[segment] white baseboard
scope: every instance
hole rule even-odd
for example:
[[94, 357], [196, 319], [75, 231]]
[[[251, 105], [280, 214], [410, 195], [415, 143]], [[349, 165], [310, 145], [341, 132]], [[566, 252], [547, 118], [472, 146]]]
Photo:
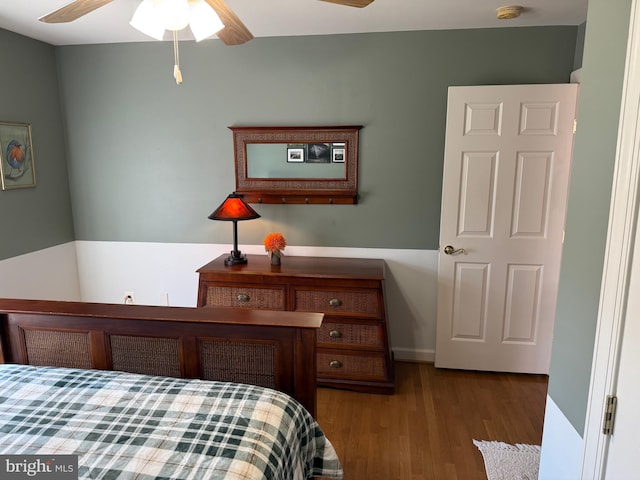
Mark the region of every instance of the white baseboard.
[[435, 360], [435, 350], [429, 349], [419, 349], [397, 348], [393, 348], [394, 359], [400, 361], [404, 361], [426, 363], [433, 363]]

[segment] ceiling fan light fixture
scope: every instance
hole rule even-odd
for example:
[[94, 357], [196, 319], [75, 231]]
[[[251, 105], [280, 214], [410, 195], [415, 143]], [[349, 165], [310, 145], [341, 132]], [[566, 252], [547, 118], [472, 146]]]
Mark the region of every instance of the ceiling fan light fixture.
[[190, 9], [188, 0], [156, 0], [157, 7], [162, 18], [164, 25], [167, 30], [176, 31], [182, 30], [189, 25], [190, 15]]
[[151, 37], [158, 40], [164, 40], [165, 30], [178, 31], [190, 26], [195, 38], [198, 42], [211, 36], [225, 27], [215, 10], [203, 0], [143, 0], [135, 11], [130, 23], [134, 28]]
[[156, 4], [156, 0], [143, 0], [136, 9], [130, 22], [130, 25], [141, 32], [157, 40], [163, 40], [165, 28], [162, 18]]
[[211, 36], [224, 28], [224, 25], [216, 12], [203, 0], [189, 0], [190, 16], [189, 24], [196, 41], [199, 42]]

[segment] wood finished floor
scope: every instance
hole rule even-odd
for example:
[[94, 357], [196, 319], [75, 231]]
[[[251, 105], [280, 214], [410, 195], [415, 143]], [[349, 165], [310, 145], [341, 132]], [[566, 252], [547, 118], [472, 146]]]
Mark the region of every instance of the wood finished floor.
[[318, 421], [340, 457], [345, 473], [344, 480], [487, 480], [482, 457], [472, 440], [494, 440], [510, 443], [541, 444], [547, 385], [547, 376], [475, 372], [436, 369], [432, 364], [396, 362], [396, 393], [392, 395], [374, 395], [324, 388], [318, 388]]

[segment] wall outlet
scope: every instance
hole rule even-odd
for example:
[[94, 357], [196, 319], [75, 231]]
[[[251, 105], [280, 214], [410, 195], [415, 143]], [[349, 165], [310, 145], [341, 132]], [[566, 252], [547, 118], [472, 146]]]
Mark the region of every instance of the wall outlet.
[[124, 304], [132, 305], [135, 304], [135, 299], [134, 292], [130, 292], [130, 291], [124, 293]]
[[169, 295], [167, 292], [163, 292], [161, 295], [161, 305], [165, 306], [169, 306]]

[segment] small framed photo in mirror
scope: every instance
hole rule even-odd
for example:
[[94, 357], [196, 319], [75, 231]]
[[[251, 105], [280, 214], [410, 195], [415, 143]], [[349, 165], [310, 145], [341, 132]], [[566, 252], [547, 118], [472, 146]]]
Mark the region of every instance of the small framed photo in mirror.
[[307, 163], [330, 163], [331, 144], [327, 143], [310, 143], [307, 147]]
[[332, 154], [331, 158], [333, 163], [344, 163], [345, 161], [345, 144], [343, 143], [334, 143], [332, 146]]
[[289, 146], [287, 149], [287, 162], [292, 163], [301, 163], [305, 161], [305, 149], [302, 147], [293, 147]]

